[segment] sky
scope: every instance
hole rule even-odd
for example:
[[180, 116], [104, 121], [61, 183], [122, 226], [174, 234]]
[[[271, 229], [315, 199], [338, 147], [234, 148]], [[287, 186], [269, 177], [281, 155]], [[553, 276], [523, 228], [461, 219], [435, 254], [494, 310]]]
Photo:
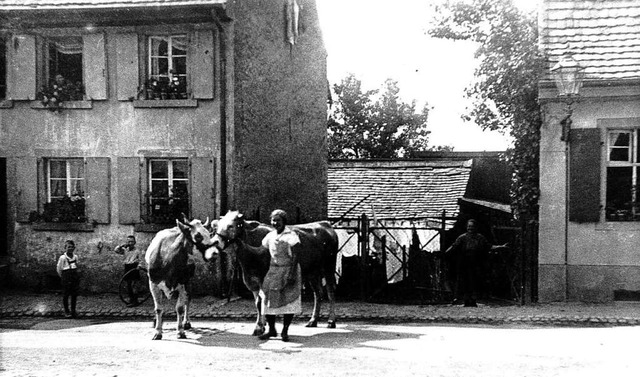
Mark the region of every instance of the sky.
[[[464, 90], [472, 84], [474, 71], [477, 63], [473, 56], [476, 46], [473, 42], [442, 40], [429, 37], [426, 32], [431, 11], [429, 4], [442, 1], [439, 0], [316, 0], [323, 36], [328, 55], [327, 61], [328, 77], [331, 87], [352, 72], [362, 82], [364, 89], [381, 89], [387, 77], [398, 81], [400, 95], [405, 102], [416, 100], [418, 110], [427, 102], [432, 109], [429, 114], [430, 146], [444, 145], [453, 146], [455, 151], [501, 151], [509, 147], [511, 142], [508, 137], [498, 132], [485, 132], [475, 123], [462, 121], [461, 116], [472, 103], [464, 97]], [[536, 0], [516, 0], [529, 10], [536, 4]]]

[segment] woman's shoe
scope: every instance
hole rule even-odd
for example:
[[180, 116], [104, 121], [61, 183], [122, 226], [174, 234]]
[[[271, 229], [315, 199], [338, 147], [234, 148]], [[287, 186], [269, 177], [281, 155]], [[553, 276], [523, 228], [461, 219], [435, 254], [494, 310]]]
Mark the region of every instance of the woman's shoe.
[[272, 337], [276, 337], [277, 335], [278, 334], [274, 331], [270, 331], [266, 333], [259, 336], [258, 338], [261, 340], [267, 340]]

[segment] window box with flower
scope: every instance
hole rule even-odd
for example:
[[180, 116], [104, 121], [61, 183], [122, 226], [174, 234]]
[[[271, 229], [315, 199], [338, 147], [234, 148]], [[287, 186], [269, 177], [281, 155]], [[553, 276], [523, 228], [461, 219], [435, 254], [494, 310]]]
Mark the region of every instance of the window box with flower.
[[50, 111], [59, 113], [61, 109], [67, 107], [63, 103], [71, 101], [82, 101], [84, 98], [84, 89], [81, 82], [73, 83], [68, 81], [61, 75], [56, 75], [55, 80], [48, 86], [43, 87], [37, 96], [37, 98], [45, 108], [49, 109]]
[[85, 214], [86, 200], [80, 193], [75, 195], [52, 199], [50, 202], [44, 204], [42, 213], [33, 212], [29, 218], [32, 223], [35, 230], [81, 231], [93, 231], [93, 225], [88, 223], [88, 220]]

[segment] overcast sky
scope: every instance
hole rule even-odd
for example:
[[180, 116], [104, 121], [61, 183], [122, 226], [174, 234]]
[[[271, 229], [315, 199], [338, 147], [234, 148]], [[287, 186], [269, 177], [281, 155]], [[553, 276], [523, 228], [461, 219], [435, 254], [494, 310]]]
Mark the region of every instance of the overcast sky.
[[[452, 145], [455, 151], [493, 151], [506, 149], [509, 145], [508, 138], [497, 132], [484, 132], [475, 124], [462, 121], [461, 116], [470, 102], [464, 98], [464, 89], [471, 84], [476, 63], [472, 57], [476, 46], [470, 42], [433, 39], [426, 35], [430, 10], [429, 4], [439, 0], [317, 0], [319, 15], [325, 43], [328, 53], [328, 76], [330, 85], [338, 83], [349, 73], [354, 73], [366, 89], [380, 89], [387, 77], [399, 81], [400, 95], [407, 102], [416, 99], [420, 109], [425, 102], [434, 108], [430, 112], [428, 127], [431, 131], [430, 145]], [[535, 4], [534, 0], [518, 0], [530, 8]]]

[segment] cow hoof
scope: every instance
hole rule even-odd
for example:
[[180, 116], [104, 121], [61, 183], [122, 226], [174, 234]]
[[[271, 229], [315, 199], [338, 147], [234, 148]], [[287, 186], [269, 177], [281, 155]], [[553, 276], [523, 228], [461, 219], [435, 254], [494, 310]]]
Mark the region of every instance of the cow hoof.
[[153, 338], [151, 339], [154, 340], [161, 340], [162, 338], [162, 334], [155, 334]]
[[178, 339], [187, 339], [187, 338], [186, 334], [182, 333], [181, 333], [179, 334], [178, 335]]
[[252, 335], [253, 336], [259, 336], [263, 334], [264, 334], [265, 330], [264, 328], [262, 329], [254, 329], [254, 331]]
[[190, 323], [191, 322], [186, 322], [184, 325], [184, 329], [186, 330], [190, 330], [192, 327]]
[[306, 325], [305, 327], [313, 327], [313, 328], [317, 327], [317, 321], [309, 321]]
[[327, 328], [335, 329], [336, 327], [336, 322], [332, 320], [330, 320], [329, 322], [328, 320]]

